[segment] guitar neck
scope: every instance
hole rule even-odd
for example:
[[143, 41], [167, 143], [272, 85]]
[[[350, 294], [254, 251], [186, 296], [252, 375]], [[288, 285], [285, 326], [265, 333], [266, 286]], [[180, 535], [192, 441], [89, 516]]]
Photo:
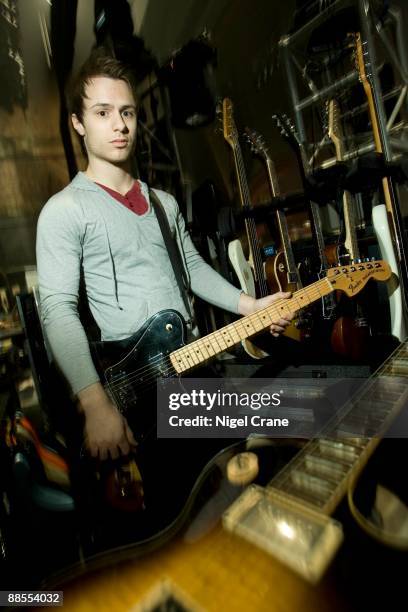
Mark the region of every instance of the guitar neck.
[[321, 223], [320, 214], [320, 210], [318, 204], [314, 202], [310, 201], [310, 209], [313, 227], [313, 230], [317, 244], [319, 257], [321, 264], [321, 269], [325, 270], [329, 267], [327, 258], [325, 252], [325, 245]]
[[349, 192], [344, 191], [343, 196], [343, 211], [345, 227], [345, 246], [350, 256], [351, 260], [355, 261], [360, 258], [359, 246], [358, 245], [356, 229], [356, 221], [354, 211], [354, 203], [352, 200]]
[[351, 401], [346, 404], [324, 429], [318, 438], [308, 443], [296, 457], [269, 483], [268, 487], [303, 506], [307, 506], [328, 515], [332, 513], [345, 493], [351, 479], [360, 472], [380, 440], [382, 435], [406, 403], [408, 394], [408, 387], [405, 380], [408, 375], [408, 345], [405, 341], [392, 355]]
[[295, 260], [293, 251], [291, 245], [288, 227], [285, 215], [283, 211], [277, 210], [276, 214], [280, 236], [282, 250], [283, 250], [286, 262], [288, 279], [295, 284], [300, 289], [302, 285], [298, 269]]
[[[371, 277], [380, 278], [379, 273], [386, 269], [389, 278], [391, 273], [384, 262], [374, 262], [367, 264], [360, 264], [358, 269], [352, 266], [330, 269], [326, 277], [308, 286], [293, 293], [291, 299], [280, 299], [267, 308], [262, 309], [185, 346], [171, 353], [170, 360], [177, 373], [182, 374], [205, 362], [242, 341], [268, 328], [273, 322], [285, 315], [292, 315], [316, 301], [330, 294], [337, 289], [344, 289], [350, 296], [359, 292]], [[353, 273], [358, 274], [353, 281]]]
[[[345, 228], [345, 239], [344, 244], [349, 254], [351, 259], [355, 261], [360, 258], [356, 229], [356, 224], [354, 212], [354, 203], [349, 192], [344, 189], [343, 196], [343, 213]], [[330, 118], [329, 135], [334, 143], [337, 161], [342, 162], [344, 159], [343, 135], [340, 125], [339, 113], [336, 101], [332, 99], [329, 104], [329, 112]]]
[[273, 197], [276, 197], [280, 195], [280, 191], [279, 184], [277, 178], [275, 166], [272, 160], [269, 157], [264, 159], [266, 164], [269, 184], [271, 192]]

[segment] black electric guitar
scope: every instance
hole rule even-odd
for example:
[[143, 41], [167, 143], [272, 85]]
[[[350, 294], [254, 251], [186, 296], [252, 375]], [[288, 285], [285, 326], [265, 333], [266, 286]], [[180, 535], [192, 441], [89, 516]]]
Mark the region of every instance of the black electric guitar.
[[[250, 338], [267, 329], [272, 322], [284, 314], [293, 314], [334, 291], [343, 291], [350, 297], [357, 295], [371, 277], [381, 282], [387, 280], [391, 274], [388, 264], [380, 260], [355, 265], [329, 269], [323, 279], [293, 293], [291, 298], [278, 300], [270, 306], [245, 317], [189, 344], [185, 345], [186, 333], [184, 320], [180, 314], [173, 310], [162, 311], [151, 317], [137, 333], [125, 340], [92, 343], [91, 347], [94, 360], [107, 393], [132, 424], [139, 443], [139, 451], [143, 459], [144, 447], [153, 457], [155, 453], [156, 422], [155, 395], [157, 379], [185, 375], [245, 339]], [[140, 481], [144, 477], [134, 467], [132, 479], [132, 470], [121, 471], [116, 488], [111, 488], [111, 496], [119, 495], [121, 499], [120, 507], [124, 508], [127, 495], [136, 494], [136, 502], [129, 500], [132, 512], [137, 505], [141, 511], [153, 512], [157, 510], [146, 503], [140, 504]], [[171, 456], [170, 452], [168, 459], [161, 457], [164, 472], [161, 477], [165, 478]], [[161, 483], [146, 483], [156, 488]], [[180, 499], [179, 507], [184, 505]]]

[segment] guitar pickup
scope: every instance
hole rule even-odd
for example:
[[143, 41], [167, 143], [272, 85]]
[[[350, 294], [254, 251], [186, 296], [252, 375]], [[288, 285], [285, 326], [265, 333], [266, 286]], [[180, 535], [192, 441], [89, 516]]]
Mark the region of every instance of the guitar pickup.
[[263, 489], [257, 485], [250, 485], [223, 514], [223, 525], [226, 530], [236, 534], [273, 556], [299, 574], [310, 583], [315, 584], [319, 581], [336, 553], [343, 539], [343, 532], [341, 524], [329, 517], [310, 508], [302, 506], [276, 491]]

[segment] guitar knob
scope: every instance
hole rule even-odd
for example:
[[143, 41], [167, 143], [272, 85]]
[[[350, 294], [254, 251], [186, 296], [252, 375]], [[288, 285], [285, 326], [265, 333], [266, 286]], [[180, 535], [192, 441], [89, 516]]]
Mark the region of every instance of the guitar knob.
[[242, 452], [230, 459], [227, 465], [227, 478], [231, 484], [244, 486], [247, 485], [255, 479], [259, 471], [259, 467], [258, 458], [256, 454], [252, 452]]

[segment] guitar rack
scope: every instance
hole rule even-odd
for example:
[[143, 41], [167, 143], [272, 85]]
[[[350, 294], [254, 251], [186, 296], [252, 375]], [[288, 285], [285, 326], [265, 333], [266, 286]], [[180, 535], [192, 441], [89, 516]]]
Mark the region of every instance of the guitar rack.
[[[408, 49], [404, 38], [403, 17], [408, 18], [408, 14], [397, 4], [379, 13], [377, 0], [336, 0], [296, 30], [280, 38], [279, 45], [283, 67], [286, 74], [290, 99], [298, 138], [306, 154], [305, 174], [312, 175], [312, 171], [322, 172], [338, 164], [336, 157], [328, 157], [323, 154], [329, 141], [327, 128], [323, 124], [316, 143], [315, 126], [308, 125], [306, 113], [315, 110], [319, 111], [331, 99], [357, 85], [361, 77], [358, 68], [352, 69], [341, 75], [333, 67], [336, 56], [340, 58], [351, 52], [344, 40], [349, 32], [360, 33], [365, 63], [370, 69], [369, 75], [379, 134], [376, 149], [375, 134], [364, 134], [364, 141], [351, 148], [347, 148], [343, 158], [346, 163], [352, 160], [356, 168], [367, 157], [381, 157], [380, 166], [397, 168], [398, 182], [406, 182], [408, 178], [405, 162], [408, 156]], [[408, 212], [408, 191], [403, 192], [395, 179], [397, 174], [384, 170], [383, 176], [389, 185], [388, 223], [393, 244], [392, 249], [396, 262], [395, 271], [400, 280], [403, 306], [403, 318], [407, 317], [408, 277], [407, 223], [402, 214], [401, 200]], [[392, 89], [386, 91], [379, 74], [385, 62], [379, 64], [376, 55], [381, 45], [381, 54], [391, 66], [394, 81]], [[367, 110], [370, 103], [366, 102], [340, 115], [343, 122]], [[337, 36], [337, 28], [343, 28], [344, 38], [336, 48], [330, 37], [329, 25], [333, 26], [333, 36]], [[372, 173], [372, 193], [379, 190], [378, 174], [379, 170]], [[312, 63], [309, 52], [311, 47], [320, 61]], [[358, 193], [356, 201], [363, 216], [362, 200]], [[378, 193], [373, 200], [374, 205], [379, 202]], [[381, 143], [381, 154], [377, 154]]]

